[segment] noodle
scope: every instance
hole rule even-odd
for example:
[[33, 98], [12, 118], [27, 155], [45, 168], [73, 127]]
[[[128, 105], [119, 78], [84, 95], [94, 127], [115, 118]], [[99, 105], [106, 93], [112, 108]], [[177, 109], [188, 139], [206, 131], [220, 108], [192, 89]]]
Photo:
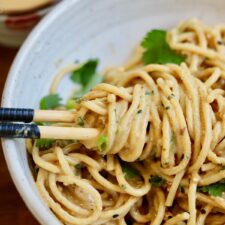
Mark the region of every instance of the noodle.
[[[92, 140], [87, 140], [71, 143], [61, 141], [49, 149], [44, 151], [36, 146], [35, 142], [27, 141], [27, 147], [38, 170], [36, 184], [41, 196], [48, 206], [64, 224], [72, 225], [99, 224], [174, 225], [205, 225], [212, 224], [223, 225], [225, 221], [225, 201], [224, 194], [215, 196], [207, 189], [212, 185], [224, 185], [225, 170], [221, 167], [225, 165], [225, 115], [224, 87], [225, 69], [225, 26], [221, 25], [210, 27], [195, 19], [191, 19], [183, 22], [167, 33], [167, 40], [170, 47], [177, 52], [186, 56], [186, 60], [181, 65], [171, 64], [152, 64], [144, 65], [142, 59], [143, 49], [139, 46], [134, 56], [124, 67], [117, 68], [113, 67], [105, 70], [104, 83], [99, 84], [86, 94], [76, 106], [76, 120], [69, 126], [77, 126], [77, 118], [81, 118], [84, 122], [84, 127], [97, 128], [100, 133], [99, 137]], [[61, 78], [79, 66], [73, 65], [58, 73], [50, 89], [50, 93], [55, 93]], [[97, 138], [102, 138], [104, 146], [99, 150]], [[66, 126], [62, 123], [57, 126]]]

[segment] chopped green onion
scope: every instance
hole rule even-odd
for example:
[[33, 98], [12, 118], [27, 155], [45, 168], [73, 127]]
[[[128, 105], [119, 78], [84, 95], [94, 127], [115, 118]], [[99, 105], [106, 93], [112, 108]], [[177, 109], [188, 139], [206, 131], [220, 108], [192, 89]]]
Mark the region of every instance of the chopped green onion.
[[76, 105], [76, 104], [75, 100], [71, 99], [68, 99], [66, 104], [66, 108], [69, 109], [75, 109]]
[[84, 121], [82, 117], [78, 117], [77, 120], [77, 124], [82, 127], [84, 126]]
[[166, 182], [166, 180], [159, 176], [151, 176], [149, 180], [150, 183], [155, 187], [160, 187], [164, 186], [164, 185]]
[[79, 104], [83, 101], [85, 100], [81, 97], [75, 97], [73, 98], [77, 104]]
[[52, 94], [48, 95], [42, 98], [40, 102], [40, 109], [46, 110], [49, 109], [53, 109], [61, 105], [60, 104], [60, 103], [62, 99], [61, 98], [58, 94]]
[[42, 149], [48, 149], [52, 147], [55, 143], [56, 141], [52, 139], [39, 139], [37, 140], [36, 141], [36, 146]]
[[103, 135], [101, 135], [98, 137], [97, 144], [98, 149], [100, 152], [104, 152], [107, 148], [108, 144], [108, 137]]
[[128, 163], [121, 160], [120, 162], [122, 169], [123, 172], [126, 179], [132, 179], [140, 177], [139, 171], [137, 170]]

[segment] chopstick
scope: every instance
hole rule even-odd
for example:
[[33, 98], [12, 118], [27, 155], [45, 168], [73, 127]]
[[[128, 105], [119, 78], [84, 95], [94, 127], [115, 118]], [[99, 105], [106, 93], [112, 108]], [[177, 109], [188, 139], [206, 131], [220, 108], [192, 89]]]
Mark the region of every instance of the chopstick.
[[[4, 108], [0, 107], [0, 137], [15, 138], [28, 138], [37, 139], [41, 138], [50, 139], [76, 140], [89, 140], [94, 138], [98, 136], [99, 132], [97, 129], [91, 128], [67, 127], [47, 126], [40, 126], [36, 124], [28, 124], [31, 122], [62, 122], [69, 123], [75, 121], [76, 113], [71, 111], [59, 110], [37, 110], [26, 108]], [[23, 123], [10, 123], [8, 122], [25, 122]]]
[[5, 108], [1, 107], [0, 110], [0, 121], [3, 122], [23, 122], [27, 123], [34, 122], [64, 122], [68, 123], [70, 122], [74, 122], [75, 118], [75, 112], [63, 110], [37, 110], [26, 108]]
[[91, 128], [86, 128], [66, 127], [44, 126], [39, 126], [35, 124], [27, 124], [7, 123], [0, 123], [0, 137], [15, 138], [23, 138], [40, 139], [38, 138], [53, 139], [74, 140], [89, 140], [94, 138], [98, 136], [99, 132], [97, 129]]

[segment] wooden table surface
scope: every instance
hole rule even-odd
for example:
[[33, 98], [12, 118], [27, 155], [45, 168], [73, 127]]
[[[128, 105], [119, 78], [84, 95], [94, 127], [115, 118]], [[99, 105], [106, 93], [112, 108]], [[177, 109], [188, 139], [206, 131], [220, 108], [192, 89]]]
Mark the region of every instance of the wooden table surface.
[[[0, 145], [0, 225], [40, 225], [34, 218], [24, 203], [22, 199], [18, 193], [13, 183], [7, 168], [5, 160], [3, 154], [2, 148]], [[0, 95], [2, 95], [2, 92], [7, 75], [9, 69], [13, 59], [17, 51], [15, 49], [11, 49], [5, 48], [0, 46]]]

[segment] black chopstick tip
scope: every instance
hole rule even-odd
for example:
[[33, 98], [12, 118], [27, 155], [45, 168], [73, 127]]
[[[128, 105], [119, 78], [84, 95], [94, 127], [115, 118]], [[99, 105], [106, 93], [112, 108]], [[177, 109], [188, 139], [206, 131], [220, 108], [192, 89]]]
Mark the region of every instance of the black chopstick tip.
[[30, 138], [35, 139], [40, 138], [40, 131], [37, 125], [35, 124], [24, 124], [6, 123], [0, 123], [0, 137], [15, 138]]
[[0, 108], [0, 120], [1, 122], [6, 121], [16, 122], [20, 122], [31, 123], [29, 122], [33, 121], [34, 115], [34, 111], [33, 109], [17, 108]]

